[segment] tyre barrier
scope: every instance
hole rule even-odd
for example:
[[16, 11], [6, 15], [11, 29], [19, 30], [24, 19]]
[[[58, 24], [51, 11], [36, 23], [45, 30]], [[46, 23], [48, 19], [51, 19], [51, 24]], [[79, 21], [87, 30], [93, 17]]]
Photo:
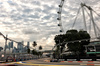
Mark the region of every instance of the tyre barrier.
[[16, 63], [17, 62], [20, 60], [16, 59]]
[[60, 62], [73, 63], [73, 62], [76, 63], [100, 63], [100, 61], [69, 61], [57, 60], [43, 60], [46, 62]]
[[26, 61], [28, 59], [16, 59], [16, 62], [21, 61]]
[[50, 60], [50, 62], [62, 62], [59, 60]]
[[80, 63], [100, 63], [100, 61], [60, 61], [62, 62], [66, 62], [71, 63], [75, 62]]
[[4, 61], [9, 62], [16, 62], [16, 60], [14, 59], [7, 59]]
[[100, 66], [100, 64], [79, 64], [83, 66], [83, 65], [90, 66]]

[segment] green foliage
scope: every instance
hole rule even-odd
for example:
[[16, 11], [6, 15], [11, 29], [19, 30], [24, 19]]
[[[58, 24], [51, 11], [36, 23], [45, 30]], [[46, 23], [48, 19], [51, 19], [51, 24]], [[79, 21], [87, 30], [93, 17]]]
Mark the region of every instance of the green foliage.
[[[58, 53], [55, 53], [59, 55], [59, 51], [62, 52], [63, 49], [65, 47], [65, 43], [64, 42], [66, 38], [65, 34], [59, 34], [61, 35], [56, 35], [54, 39], [57, 46], [56, 50]], [[61, 45], [61, 49], [60, 51], [60, 47]], [[60, 45], [59, 46], [59, 44], [60, 44]], [[62, 47], [63, 47], [63, 48], [62, 48]]]
[[39, 50], [42, 50], [42, 46], [39, 46]]
[[[67, 41], [66, 39], [67, 43], [69, 41], [80, 40], [80, 36], [77, 30], [68, 30], [65, 35], [66, 35]], [[80, 49], [80, 42], [75, 42], [73, 43], [69, 43], [67, 44], [69, 51], [75, 52], [75, 53], [79, 51]]]
[[[66, 34], [60, 34], [60, 35], [56, 35], [54, 39], [57, 46], [57, 47], [59, 46], [60, 47], [60, 51], [62, 52], [66, 44], [65, 42], [69, 42], [69, 41], [81, 40], [81, 39], [90, 39], [90, 35], [85, 31], [84, 30], [77, 31], [77, 30], [68, 30], [66, 33]], [[68, 50], [76, 54], [79, 54], [80, 53], [81, 54], [81, 53], [84, 53], [84, 50], [85, 50], [84, 45], [88, 45], [89, 44], [90, 40], [87, 40], [87, 41], [81, 41], [81, 42], [78, 41], [78, 42], [67, 43]], [[56, 50], [59, 50], [59, 48], [56, 48]], [[59, 44], [61, 44], [59, 45]]]
[[30, 49], [28, 47], [27, 52], [30, 53]]
[[34, 48], [32, 51], [33, 56], [34, 55], [38, 55], [38, 53]]
[[36, 41], [33, 42], [33, 47], [36, 47], [37, 45]]
[[38, 52], [38, 53], [41, 57], [43, 53], [42, 52]]
[[33, 55], [42, 56], [43, 53], [42, 52], [38, 52], [34, 49], [33, 48], [32, 53]]
[[[90, 35], [85, 31], [81, 30], [80, 29], [79, 34], [81, 38], [79, 39], [86, 39], [90, 38]], [[83, 45], [88, 45], [90, 41], [91, 40], [86, 40], [88, 41], [81, 41], [81, 45], [80, 54], [83, 55], [85, 48]]]
[[64, 34], [60, 35], [62, 34], [58, 35], [56, 35], [54, 39], [56, 43], [57, 44], [62, 43], [64, 41], [65, 37], [65, 35]]

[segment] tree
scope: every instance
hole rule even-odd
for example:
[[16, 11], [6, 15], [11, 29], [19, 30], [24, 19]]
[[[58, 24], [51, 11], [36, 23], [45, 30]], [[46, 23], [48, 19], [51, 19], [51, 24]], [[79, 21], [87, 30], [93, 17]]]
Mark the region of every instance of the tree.
[[59, 34], [61, 35], [56, 35], [54, 39], [56, 44], [57, 45], [63, 42], [65, 38], [65, 34]]
[[42, 46], [39, 46], [39, 50], [42, 50]]
[[3, 50], [2, 46], [1, 48], [0, 46], [0, 51]]
[[[90, 36], [86, 31], [82, 30], [78, 31], [73, 29], [74, 30], [69, 30], [65, 33], [67, 34], [64, 34], [56, 35], [54, 39], [58, 49], [60, 48], [61, 53], [62, 52], [66, 44], [66, 42], [78, 40], [86, 39], [90, 39]], [[85, 47], [84, 49], [84, 45], [88, 45], [90, 41], [91, 40], [86, 40], [88, 41], [82, 41], [78, 42], [80, 41], [67, 43], [68, 50], [72, 52], [76, 55], [77, 53], [77, 56], [80, 52], [80, 54], [83, 53], [84, 53]], [[60, 45], [59, 46], [59, 44], [60, 44]]]
[[61, 35], [56, 35], [54, 39], [56, 44], [56, 49], [54, 53], [54, 55], [57, 55], [54, 57], [59, 58], [60, 56], [60, 55], [62, 52], [65, 46], [65, 43], [64, 43], [66, 36], [65, 38], [65, 34], [59, 34]]
[[[72, 41], [86, 39], [90, 39], [90, 35], [85, 31], [84, 30], [80, 30], [79, 32], [76, 30], [68, 30], [66, 33], [67, 40], [65, 41]], [[74, 42], [70, 43], [67, 44], [69, 51], [71, 51], [76, 54], [82, 53], [83, 56], [84, 52], [84, 49], [85, 51], [84, 45], [88, 45], [90, 40], [86, 41], [87, 40], [83, 41], [79, 41], [72, 43]]]
[[[81, 41], [81, 44], [80, 55], [83, 55], [85, 53], [85, 49], [84, 45], [88, 45], [90, 42], [90, 40], [86, 40], [88, 41]], [[82, 40], [83, 39], [90, 39], [90, 35], [85, 31], [81, 30], [80, 29], [79, 34]]]
[[[68, 30], [66, 33], [66, 39], [67, 37], [66, 42], [71, 41], [80, 40], [80, 35], [79, 35], [77, 30]], [[68, 50], [76, 54], [80, 51], [80, 42], [75, 42], [73, 43], [69, 43], [67, 44]]]
[[30, 53], [30, 49], [28, 47], [27, 52]]
[[33, 47], [36, 47], [37, 45], [36, 41], [33, 42]]
[[32, 51], [33, 56], [34, 55], [38, 55], [38, 53], [34, 48]]
[[[60, 51], [61, 53], [64, 47], [65, 47], [65, 43], [64, 43], [66, 38], [65, 34], [59, 34], [61, 35], [56, 35], [54, 39], [57, 47], [57, 51], [61, 49], [61, 51]], [[63, 48], [62, 48], [62, 47], [63, 47]]]
[[[39, 54], [39, 57], [41, 57], [43, 53], [41, 51], [37, 53]], [[39, 46], [39, 50], [42, 50], [42, 46]]]

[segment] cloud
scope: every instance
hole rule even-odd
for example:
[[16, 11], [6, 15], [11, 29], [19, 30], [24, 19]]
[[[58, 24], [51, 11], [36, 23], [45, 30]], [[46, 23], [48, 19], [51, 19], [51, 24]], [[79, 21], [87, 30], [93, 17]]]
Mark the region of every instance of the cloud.
[[[55, 35], [60, 34], [59, 30], [61, 29], [57, 26], [59, 22], [57, 20], [58, 15], [57, 13], [59, 9], [58, 5], [60, 4], [60, 0], [49, 0], [51, 1], [45, 0], [0, 0], [0, 31], [3, 32], [4, 35], [7, 34], [9, 35], [9, 37], [17, 41], [23, 41], [21, 40], [28, 41], [32, 42], [36, 40], [39, 45], [43, 45], [46, 50], [45, 46], [49, 46], [47, 45], [53, 46], [55, 44], [54, 39], [53, 41]], [[66, 0], [64, 4], [64, 6], [62, 10], [62, 21], [65, 33], [68, 29], [70, 29], [73, 23], [77, 12], [81, 2], [79, 1], [82, 1], [86, 3], [87, 5], [92, 6], [92, 7], [96, 12], [100, 14], [100, 5], [99, 7], [100, 1], [98, 0], [91, 0], [93, 1], [89, 0]], [[82, 22], [82, 16], [81, 11], [79, 16], [78, 17], [76, 25], [75, 23], [75, 28], [80, 29], [79, 27], [84, 27]], [[95, 20], [98, 26], [100, 24], [99, 21], [100, 21], [98, 17], [98, 16], [95, 15]], [[89, 19], [88, 17], [88, 19], [87, 22]], [[97, 19], [99, 20], [96, 20]], [[88, 23], [89, 25], [89, 22]]]
[[31, 28], [25, 30], [24, 28], [22, 32], [25, 34], [38, 34], [40, 33], [36, 30], [30, 29]]

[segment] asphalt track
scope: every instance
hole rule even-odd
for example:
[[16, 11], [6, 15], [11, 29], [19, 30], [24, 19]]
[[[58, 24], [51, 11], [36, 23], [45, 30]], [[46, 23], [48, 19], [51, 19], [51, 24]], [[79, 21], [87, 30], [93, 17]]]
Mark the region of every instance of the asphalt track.
[[[26, 62], [12, 62], [12, 63], [5, 63], [5, 64], [0, 64], [0, 66], [94, 66], [93, 64], [86, 64], [86, 63], [65, 63], [65, 64], [61, 64], [60, 62], [59, 64], [50, 62], [50, 64], [47, 63], [47, 64], [34, 64], [34, 63], [28, 62], [27, 64]], [[95, 66], [100, 66], [100, 63], [96, 64]], [[59, 64], [60, 64], [60, 65]]]
[[[31, 63], [19, 62], [14, 62], [10, 63], [2, 64], [0, 66], [2, 65], [3, 66], [74, 66], [72, 65], [63, 65], [53, 64], [55, 63], [51, 64], [35, 64]], [[76, 66], [78, 66], [77, 64]]]
[[46, 58], [42, 58], [42, 59], [31, 60], [25, 61], [13, 62], [5, 63], [1, 63], [0, 66], [92, 66], [90, 65], [94, 66], [95, 65], [96, 66], [100, 66], [100, 62], [99, 61], [93, 62], [51, 62], [47, 61], [50, 59]]

